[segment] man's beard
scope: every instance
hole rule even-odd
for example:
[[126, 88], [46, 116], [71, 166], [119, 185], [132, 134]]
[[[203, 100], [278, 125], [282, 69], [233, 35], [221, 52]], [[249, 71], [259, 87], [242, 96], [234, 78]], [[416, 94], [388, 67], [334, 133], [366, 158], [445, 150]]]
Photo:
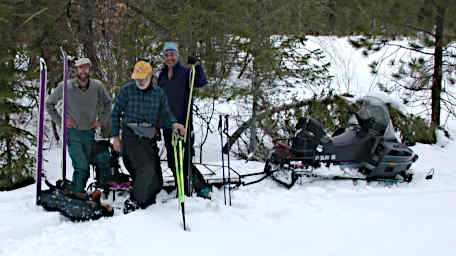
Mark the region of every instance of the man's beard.
[[139, 89], [144, 90], [148, 88], [151, 81], [151, 76], [148, 76], [143, 84], [138, 83], [137, 79], [136, 81], [135, 79], [136, 84]]
[[84, 84], [85, 85], [86, 85], [90, 75], [87, 73], [85, 73], [86, 75], [84, 79], [79, 75], [81, 74], [77, 74], [77, 76], [78, 80]]

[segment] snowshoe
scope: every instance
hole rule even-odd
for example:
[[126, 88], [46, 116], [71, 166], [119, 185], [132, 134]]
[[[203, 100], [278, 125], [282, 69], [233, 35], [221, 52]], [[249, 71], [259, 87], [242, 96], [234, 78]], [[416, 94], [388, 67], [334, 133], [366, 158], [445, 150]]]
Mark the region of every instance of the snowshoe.
[[73, 188], [73, 183], [67, 180], [63, 181], [57, 181], [55, 186], [46, 181], [45, 181], [49, 188], [50, 189], [42, 191], [41, 200], [41, 204], [44, 209], [48, 211], [59, 211], [64, 216], [73, 221], [80, 221], [95, 220], [105, 216], [113, 216], [114, 210], [111, 206], [102, 204], [100, 200], [101, 194], [100, 190], [96, 190], [90, 194], [82, 193], [74, 193]]

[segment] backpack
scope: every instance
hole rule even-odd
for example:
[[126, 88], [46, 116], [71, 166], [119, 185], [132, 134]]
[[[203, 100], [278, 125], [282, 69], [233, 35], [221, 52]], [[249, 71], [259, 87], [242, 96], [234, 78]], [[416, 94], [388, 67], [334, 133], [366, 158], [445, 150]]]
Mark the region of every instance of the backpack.
[[74, 193], [73, 190], [74, 185], [71, 181], [65, 180], [64, 181], [60, 180], [56, 182], [56, 186], [51, 184], [45, 180], [45, 182], [50, 189], [42, 191], [40, 198], [40, 204], [46, 211], [59, 211], [64, 216], [68, 218], [72, 221], [79, 221], [96, 220], [105, 216], [113, 216], [114, 210], [111, 206], [102, 204], [100, 200], [101, 192], [97, 189], [89, 195], [85, 193]]
[[92, 150], [90, 158], [90, 164], [95, 165], [95, 179], [97, 187], [103, 187], [106, 183], [106, 178], [113, 176], [119, 171], [120, 167], [118, 161], [118, 153], [113, 150], [111, 146], [109, 141], [100, 140], [93, 143]]
[[98, 187], [105, 187], [111, 183], [122, 184], [126, 183], [130, 181], [130, 176], [124, 173], [120, 172], [121, 168], [119, 162], [120, 153], [115, 151], [109, 141], [101, 141], [95, 141], [92, 148], [90, 163], [95, 166], [95, 171], [96, 175], [95, 179]]

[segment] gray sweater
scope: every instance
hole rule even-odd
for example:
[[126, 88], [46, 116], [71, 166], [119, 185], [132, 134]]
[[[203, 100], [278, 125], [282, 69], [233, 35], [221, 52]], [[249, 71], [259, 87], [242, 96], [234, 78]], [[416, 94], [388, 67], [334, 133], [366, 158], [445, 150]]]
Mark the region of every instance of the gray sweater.
[[[75, 128], [79, 130], [89, 130], [93, 121], [98, 120], [102, 125], [106, 123], [111, 111], [111, 104], [112, 100], [101, 81], [94, 79], [89, 79], [89, 85], [87, 89], [80, 89], [77, 82], [77, 78], [68, 80], [67, 109], [67, 118], [72, 119], [75, 123]], [[57, 103], [62, 100], [63, 96], [62, 92], [63, 90], [63, 81], [58, 84], [58, 86], [47, 99], [45, 105], [47, 111], [53, 120], [59, 125], [61, 124], [62, 117], [59, 113], [56, 108]], [[99, 111], [98, 106], [102, 107], [101, 117], [97, 120], [98, 113]]]

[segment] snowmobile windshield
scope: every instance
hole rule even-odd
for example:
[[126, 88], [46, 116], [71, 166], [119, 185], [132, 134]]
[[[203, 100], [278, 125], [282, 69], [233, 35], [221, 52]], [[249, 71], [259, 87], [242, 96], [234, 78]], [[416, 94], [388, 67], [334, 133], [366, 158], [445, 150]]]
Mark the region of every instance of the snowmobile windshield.
[[362, 103], [362, 107], [357, 113], [360, 119], [360, 123], [366, 123], [380, 135], [382, 135], [388, 139], [395, 139], [395, 137], [391, 121], [388, 110], [384, 103], [381, 99], [374, 97], [370, 96], [366, 96], [361, 99]]

